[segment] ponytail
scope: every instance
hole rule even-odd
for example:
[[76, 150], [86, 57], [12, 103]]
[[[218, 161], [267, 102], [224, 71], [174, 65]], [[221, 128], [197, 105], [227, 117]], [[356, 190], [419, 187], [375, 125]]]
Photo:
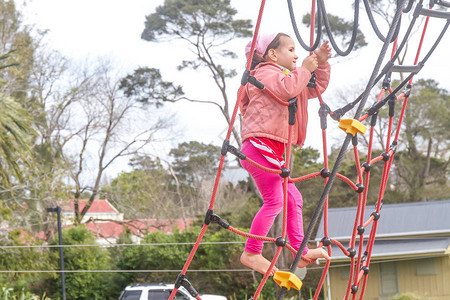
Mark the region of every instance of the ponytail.
[[264, 62], [264, 59], [258, 56], [255, 50], [252, 60], [250, 70], [253, 70], [259, 63]]

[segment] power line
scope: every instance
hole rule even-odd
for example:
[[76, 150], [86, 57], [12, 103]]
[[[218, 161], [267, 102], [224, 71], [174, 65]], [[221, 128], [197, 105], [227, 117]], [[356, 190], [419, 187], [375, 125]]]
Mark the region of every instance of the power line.
[[[139, 246], [171, 246], [190, 245], [194, 245], [194, 242], [186, 242], [184, 243], [154, 243], [132, 244], [112, 244], [108, 245], [94, 244], [86, 244], [64, 245], [18, 245], [4, 246], [0, 246], [0, 249], [29, 248], [57, 248], [64, 247], [62, 248], [79, 247], [106, 247], [104, 248], [113, 247]], [[232, 242], [204, 242], [200, 245], [210, 245], [231, 244], [244, 244], [246, 241], [239, 242], [241, 241], [236, 241]]]
[[[143, 246], [173, 246], [194, 245], [196, 242], [174, 242], [172, 243], [150, 243], [132, 244], [128, 243], [118, 244], [110, 244], [106, 245], [98, 244], [83, 244], [61, 245], [18, 245], [0, 246], [0, 249], [41, 248], [57, 248], [64, 247], [62, 248], [79, 247], [102, 247], [106, 248], [115, 247]], [[419, 240], [436, 240], [448, 237], [449, 236], [435, 236], [433, 237], [422, 237], [418, 238], [412, 237], [401, 237], [385, 239], [379, 239], [376, 241], [386, 241]], [[222, 242], [203, 242], [199, 245], [215, 245], [238, 244], [244, 244], [245, 241], [226, 241]], [[319, 241], [311, 240], [307, 243], [315, 244]], [[269, 242], [263, 242], [266, 243], [271, 243]]]
[[[57, 270], [0, 270], [0, 273], [63, 273], [61, 272], [68, 273], [180, 273], [181, 269], [179, 270], [63, 270], [65, 271]], [[250, 269], [212, 269], [210, 270], [190, 270], [190, 272], [254, 272]]]
[[[61, 272], [68, 273], [181, 273], [181, 268], [176, 270], [63, 270], [65, 271], [57, 270], [0, 270], [0, 274], [3, 273], [63, 273]], [[394, 262], [421, 259], [443, 257], [448, 256], [445, 254], [440, 255], [416, 257], [412, 258], [405, 258], [391, 259], [372, 261], [371, 264], [376, 264]], [[256, 272], [251, 269], [201, 269], [199, 270], [189, 270], [189, 272], [209, 272], [207, 273], [216, 272]], [[329, 268], [334, 268], [347, 267], [351, 264], [344, 263], [339, 263], [341, 264], [330, 265]], [[325, 267], [319, 265], [314, 267], [308, 267], [307, 270], [321, 270]], [[289, 271], [289, 269], [280, 269], [280, 271]]]

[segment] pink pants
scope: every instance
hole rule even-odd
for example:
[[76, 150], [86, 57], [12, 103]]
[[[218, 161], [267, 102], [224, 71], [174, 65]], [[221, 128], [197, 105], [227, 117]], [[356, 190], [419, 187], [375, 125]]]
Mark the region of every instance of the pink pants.
[[[283, 178], [278, 174], [274, 174], [266, 172], [256, 167], [245, 161], [240, 160], [242, 165], [254, 179], [263, 199], [264, 203], [254, 218], [250, 230], [251, 234], [262, 236], [266, 236], [272, 226], [277, 215], [282, 211], [283, 205]], [[287, 232], [288, 239], [291, 246], [298, 250], [304, 237], [302, 219], [302, 211], [303, 201], [300, 193], [294, 183], [288, 183]], [[245, 141], [241, 150], [248, 157], [258, 163], [266, 167], [273, 168], [267, 161], [249, 141]], [[263, 241], [248, 238], [245, 248], [247, 252], [258, 254], [262, 254]], [[303, 255], [308, 251], [306, 246]]]

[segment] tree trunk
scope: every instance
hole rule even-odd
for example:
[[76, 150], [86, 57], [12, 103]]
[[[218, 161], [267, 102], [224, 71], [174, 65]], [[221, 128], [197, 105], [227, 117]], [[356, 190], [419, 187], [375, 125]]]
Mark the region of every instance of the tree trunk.
[[[429, 175], [431, 157], [432, 143], [432, 139], [431, 136], [428, 140], [428, 144], [426, 158], [424, 167], [421, 173], [420, 184], [420, 188], [425, 188], [426, 184], [426, 181]], [[420, 201], [425, 203], [428, 199], [426, 193], [422, 193], [420, 197]]]

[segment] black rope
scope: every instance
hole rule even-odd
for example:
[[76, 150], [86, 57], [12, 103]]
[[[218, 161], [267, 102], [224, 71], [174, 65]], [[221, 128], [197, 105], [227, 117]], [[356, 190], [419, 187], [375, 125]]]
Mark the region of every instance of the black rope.
[[[375, 80], [375, 83], [379, 81], [390, 69], [394, 65], [394, 61], [396, 60], [402, 49], [405, 45], [411, 32], [414, 25], [419, 15], [419, 11], [421, 10], [423, 0], [420, 0], [416, 7], [415, 11], [414, 16], [402, 42], [393, 56], [390, 61], [387, 62], [382, 71]], [[433, 45], [428, 52], [424, 58], [421, 62], [422, 65], [424, 65], [436, 48], [438, 44], [439, 44], [448, 28], [450, 20], [447, 20], [446, 24], [443, 28], [440, 34]]]
[[398, 47], [391, 60], [389, 60], [393, 63], [396, 60], [403, 48], [406, 44], [408, 40], [416, 21], [418, 17], [419, 16], [418, 11], [420, 11], [422, 7], [422, 4], [423, 0], [420, 0], [418, 4], [416, 6], [415, 11], [413, 15], [413, 19], [412, 19], [408, 28], [406, 32], [402, 41]]
[[[387, 74], [406, 44], [414, 26], [419, 14], [418, 12], [421, 10], [423, 0], [420, 0], [416, 7], [415, 12], [408, 28], [401, 43], [397, 48], [393, 56], [386, 64], [383, 68], [381, 72], [376, 78], [374, 82], [372, 87], [376, 85], [381, 79], [381, 78]], [[361, 94], [352, 102], [339, 109], [335, 110], [332, 116], [333, 119], [337, 120], [355, 106], [362, 98], [364, 94]], [[413, 3], [413, 1], [409, 1], [407, 8], [403, 12], [410, 10]], [[384, 43], [386, 40], [384, 38]]]
[[408, 13], [411, 9], [414, 3], [414, 0], [409, 0], [408, 4], [403, 11], [403, 13]]
[[407, 0], [400, 0], [395, 14], [393, 19], [393, 23], [391, 26], [385, 41], [383, 45], [382, 49], [375, 66], [364, 93], [354, 117], [354, 119], [358, 119], [364, 107], [371, 89], [374, 85], [375, 79], [375, 75], [377, 74], [387, 50], [388, 46], [392, 36], [393, 36], [394, 32], [393, 28], [396, 28], [397, 24], [400, 20], [403, 4]]
[[[422, 60], [417, 64], [423, 67], [429, 58], [435, 50], [441, 41], [447, 30], [450, 24], [450, 20], [448, 20], [442, 30], [438, 37], [430, 49]], [[337, 120], [354, 107], [362, 98], [363, 93], [352, 102], [334, 111], [332, 117], [333, 119]], [[379, 110], [386, 103], [388, 99], [397, 93], [414, 75], [418, 73], [418, 72], [413, 72], [392, 92], [384, 99], [379, 101], [380, 103], [375, 102], [372, 106], [376, 106]], [[398, 54], [405, 43], [402, 43], [401, 47], [397, 50], [396, 54], [385, 66], [382, 71], [377, 77], [374, 82], [374, 85], [385, 75], [389, 72], [390, 69], [393, 65], [393, 60], [395, 60]], [[412, 27], [411, 25], [405, 35], [404, 41], [406, 41], [411, 31]], [[414, 17], [414, 18], [411, 22], [412, 26], [418, 17]], [[374, 109], [369, 109], [370, 114], [374, 113]]]
[[[405, 34], [403, 39], [393, 56], [386, 64], [383, 68], [380, 74], [375, 79], [372, 87], [376, 85], [381, 79], [384, 76], [389, 72], [390, 68], [394, 65], [394, 61], [396, 60], [403, 48], [406, 44], [414, 26], [419, 14], [415, 14]], [[337, 120], [351, 109], [360, 102], [363, 96], [363, 92], [352, 102], [339, 109], [335, 110], [332, 116], [333, 119]], [[422, 8], [422, 4], [423, 0], [420, 0], [416, 7], [416, 11], [418, 11]]]
[[[322, 13], [318, 12], [317, 32], [315, 40], [315, 43], [310, 47], [304, 42], [302, 38], [298, 29], [293, 10], [292, 2], [291, 0], [287, 0], [291, 22], [296, 36], [300, 44], [305, 50], [310, 52], [316, 49], [317, 49], [318, 46], [320, 42], [322, 34], [322, 25], [321, 14]], [[316, 16], [311, 16], [311, 18], [315, 17]]]
[[[401, 43], [400, 43], [391, 59], [389, 60], [383, 68], [381, 72], [377, 77], [375, 80], [374, 84], [376, 84], [384, 75], [388, 73], [389, 70], [403, 49], [407, 42], [417, 19], [418, 18], [418, 14], [414, 14], [413, 19], [412, 19], [408, 28]], [[416, 11], [417, 11], [421, 9], [423, 0], [420, 0], [416, 7]]]
[[374, 102], [374, 103], [367, 113], [370, 116], [377, 113], [381, 107], [383, 107], [392, 97], [396, 98], [395, 94], [408, 83], [408, 81], [417, 73], [410, 73], [396, 88], [383, 99], [379, 101]]
[[359, 11], [359, 0], [355, 0], [354, 16], [352, 36], [347, 49], [343, 51], [339, 48], [332, 34], [330, 25], [328, 19], [325, 6], [323, 0], [317, 0], [319, 10], [323, 15], [325, 27], [329, 38], [334, 50], [341, 56], [347, 56], [352, 50], [354, 46], [356, 40], [356, 36], [358, 31]]
[[[367, 15], [369, 19], [371, 25], [375, 33], [379, 39], [383, 42], [385, 42], [386, 38], [383, 36], [378, 27], [375, 20], [374, 19], [370, 5], [368, 2], [368, 0], [363, 0]], [[401, 25], [401, 21], [400, 21], [397, 26], [396, 30], [390, 42], [392, 42], [397, 38]]]
[[[394, 62], [397, 58], [408, 40], [410, 34], [411, 34], [413, 26], [414, 26], [419, 14], [415, 14], [405, 34], [403, 39], [393, 56], [386, 64], [383, 68], [380, 74], [375, 79], [372, 87], [376, 85], [382, 77], [386, 75], [394, 64]], [[333, 119], [337, 120], [355, 106], [362, 98], [363, 94], [359, 95], [352, 103], [346, 105], [345, 108], [341, 108], [334, 111], [336, 114], [332, 115]], [[420, 0], [416, 7], [416, 11], [418, 11], [422, 8], [422, 4], [423, 0]], [[442, 38], [443, 34], [442, 32], [439, 40]], [[437, 46], [433, 46], [434, 48]]]

